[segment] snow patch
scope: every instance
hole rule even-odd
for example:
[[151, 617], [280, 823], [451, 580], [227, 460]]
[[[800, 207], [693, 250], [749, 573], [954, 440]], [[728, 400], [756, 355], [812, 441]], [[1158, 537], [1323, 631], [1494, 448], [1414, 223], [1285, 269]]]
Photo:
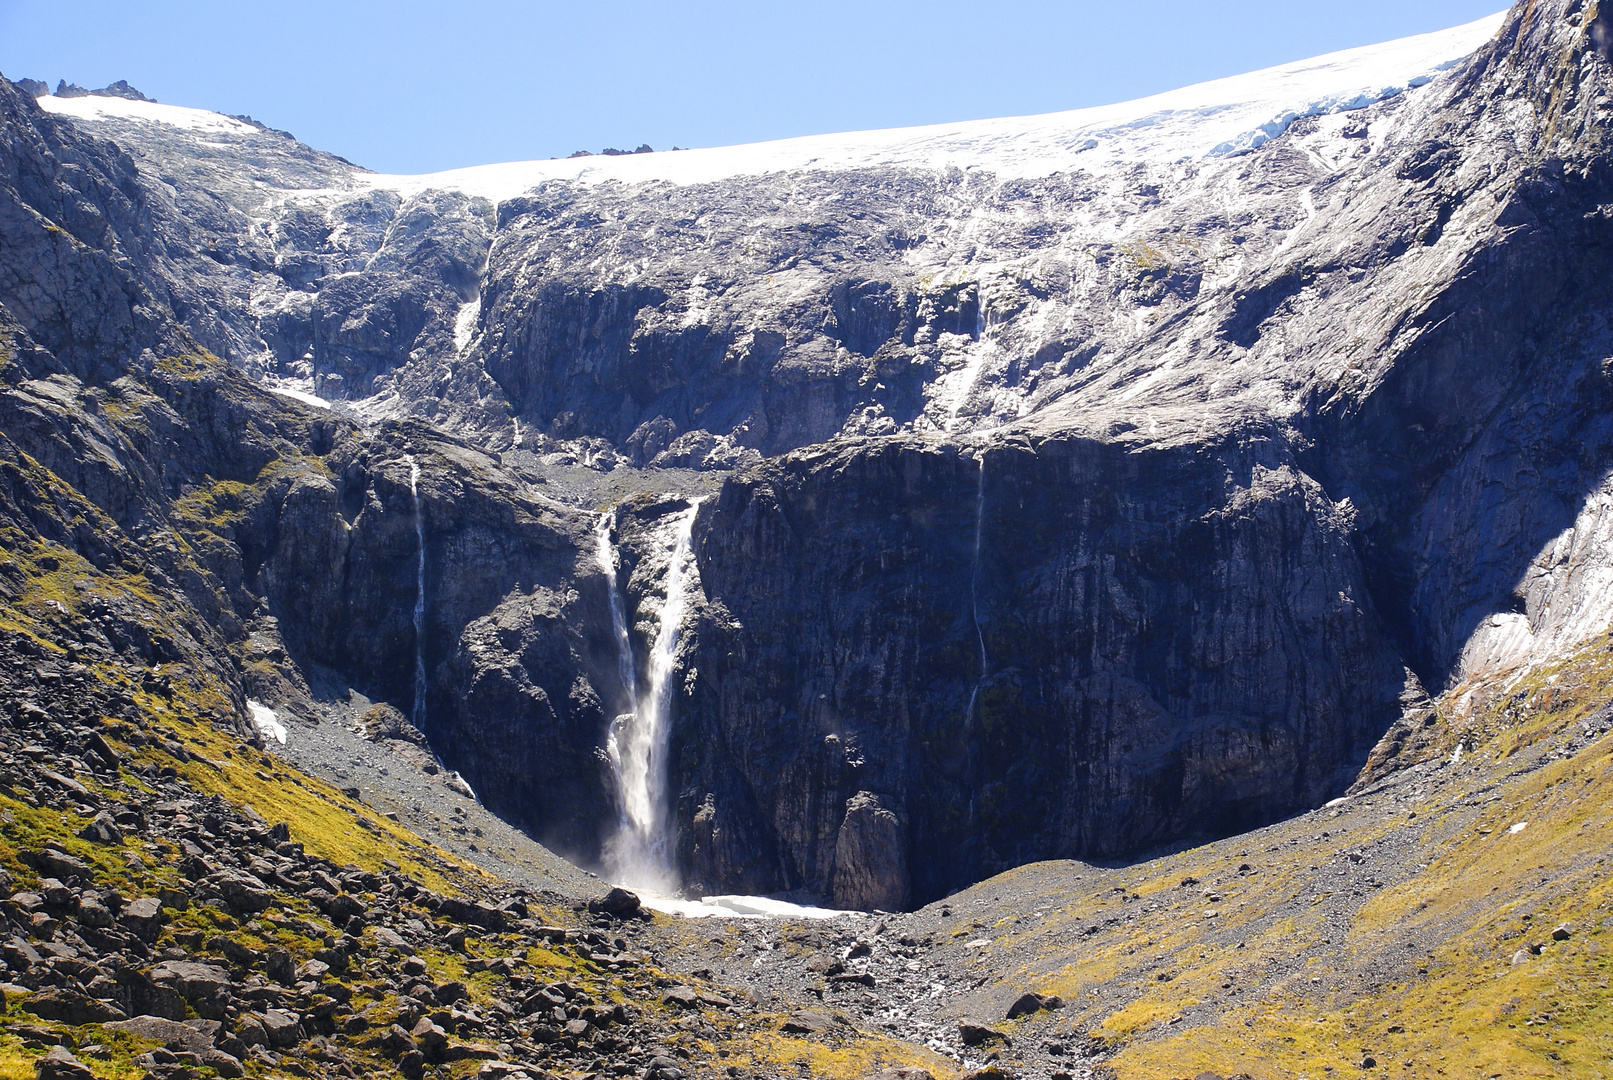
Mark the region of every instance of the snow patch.
[[299, 401], [312, 406], [327, 409], [331, 408], [331, 402], [312, 393], [278, 385], [266, 384], [265, 388], [278, 395]]
[[249, 699], [246, 703], [250, 719], [259, 732], [266, 738], [272, 738], [282, 745], [287, 743], [288, 730], [280, 721], [275, 711], [254, 700]]
[[1511, 825], [1508, 830], [1508, 834], [1516, 834], [1520, 833], [1526, 829], [1529, 823], [1525, 820]]
[[246, 123], [212, 111], [121, 98], [90, 95], [83, 97], [64, 98], [46, 96], [36, 99], [41, 108], [54, 114], [86, 119], [114, 118], [152, 122], [191, 131], [208, 131], [247, 135], [258, 133], [258, 129]]
[[844, 916], [858, 918], [867, 917], [867, 912], [847, 911], [800, 905], [765, 897], [732, 895], [710, 896], [694, 901], [648, 893], [639, 893], [643, 906], [662, 913], [694, 918], [826, 919]]
[[456, 771], [450, 771], [445, 774], [444, 781], [445, 785], [454, 791], [479, 803], [479, 799], [473, 789], [463, 777]]
[[479, 296], [477, 299], [461, 304], [457, 312], [455, 320], [454, 338], [456, 349], [462, 355], [471, 343], [481, 308], [481, 301]]

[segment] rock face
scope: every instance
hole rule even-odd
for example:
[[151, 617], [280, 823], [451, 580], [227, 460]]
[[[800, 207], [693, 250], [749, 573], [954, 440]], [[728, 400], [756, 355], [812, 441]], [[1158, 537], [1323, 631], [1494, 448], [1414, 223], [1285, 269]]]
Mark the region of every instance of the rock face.
[[[1607, 27], [1599, 9], [1556, 0], [1518, 6], [1489, 41], [1423, 51], [1399, 87], [1272, 114], [1261, 101], [1217, 143], [1132, 143], [1149, 127], [1033, 126], [1018, 157], [963, 139], [983, 156], [966, 171], [922, 139], [733, 166], [718, 151], [550, 163], [448, 183], [380, 178], [257, 124], [120, 97], [33, 98], [0, 81], [0, 311], [5, 527], [46, 556], [140, 577], [168, 620], [160, 635], [115, 605], [80, 623], [83, 649], [209, 666], [233, 693], [312, 722], [349, 690], [381, 704], [372, 737], [424, 739], [493, 809], [566, 854], [596, 862], [615, 820], [608, 732], [640, 699], [666, 582], [666, 522], [704, 494], [694, 528], [699, 581], [671, 680], [673, 844], [686, 879], [711, 892], [802, 889], [851, 907], [921, 903], [1012, 865], [1053, 856], [1121, 857], [1188, 837], [1233, 831], [1323, 802], [1412, 748], [1432, 689], [1560, 652], [1607, 625], [1613, 386]], [[338, 402], [329, 410], [266, 394], [253, 380]], [[615, 595], [633, 652], [624, 661], [611, 612]]]
[[877, 797], [868, 792], [859, 792], [846, 802], [846, 815], [836, 832], [835, 865], [832, 896], [835, 904], [846, 909], [903, 910], [909, 905], [911, 895], [904, 825], [897, 815], [882, 805]]

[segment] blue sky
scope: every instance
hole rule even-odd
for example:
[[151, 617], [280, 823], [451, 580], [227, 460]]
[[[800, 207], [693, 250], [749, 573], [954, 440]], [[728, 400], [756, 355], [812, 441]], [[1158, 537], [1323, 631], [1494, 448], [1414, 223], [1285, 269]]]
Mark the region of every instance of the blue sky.
[[282, 0], [269, 4], [222, 0], [0, 0], [0, 71], [10, 78], [67, 79], [92, 88], [123, 78], [157, 100], [251, 116], [376, 170], [418, 172], [500, 161], [562, 156], [578, 149], [711, 146], [798, 135], [1054, 111], [1122, 100], [1332, 51], [1461, 24], [1499, 10], [1502, 0], [1355, 0], [1347, 4], [1301, 4], [1286, 0], [1109, 2], [844, 0], [762, 3], [607, 0], [569, 4], [483, 0], [443, 3]]

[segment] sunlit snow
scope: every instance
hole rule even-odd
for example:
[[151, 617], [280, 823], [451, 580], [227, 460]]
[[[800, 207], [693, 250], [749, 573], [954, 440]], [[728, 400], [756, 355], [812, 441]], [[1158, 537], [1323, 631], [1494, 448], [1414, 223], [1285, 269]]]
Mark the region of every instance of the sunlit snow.
[[311, 393], [278, 385], [265, 384], [267, 389], [278, 395], [293, 399], [316, 407], [328, 409], [332, 404], [327, 400]]
[[246, 703], [250, 719], [262, 735], [267, 738], [272, 737], [283, 746], [287, 741], [288, 730], [279, 720], [274, 710], [250, 698]]
[[765, 897], [729, 895], [703, 897], [698, 901], [679, 899], [641, 892], [641, 903], [646, 907], [658, 912], [696, 918], [826, 919], [841, 916], [866, 917], [869, 913], [857, 911], [846, 911], [794, 904]]
[[[798, 170], [840, 170], [879, 166], [979, 169], [1007, 178], [1028, 178], [1072, 171], [1100, 172], [1110, 165], [1219, 157], [1255, 149], [1280, 134], [1296, 119], [1360, 109], [1425, 84], [1459, 62], [1495, 34], [1504, 14], [1499, 13], [1453, 29], [1335, 53], [1118, 104], [1040, 115], [807, 137], [711, 149], [496, 164], [411, 176], [354, 172], [352, 188], [388, 188], [406, 196], [429, 189], [452, 189], [498, 201], [518, 195], [548, 180], [699, 183], [735, 176]], [[60, 114], [144, 119], [189, 129], [254, 130], [236, 120], [201, 110], [94, 96], [68, 99], [40, 98], [41, 107]]]

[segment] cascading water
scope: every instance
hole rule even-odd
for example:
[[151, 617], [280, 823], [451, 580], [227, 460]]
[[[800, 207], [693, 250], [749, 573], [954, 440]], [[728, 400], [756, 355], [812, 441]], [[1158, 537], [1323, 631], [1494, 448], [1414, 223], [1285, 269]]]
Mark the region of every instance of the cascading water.
[[426, 607], [426, 554], [424, 528], [418, 489], [420, 469], [413, 455], [406, 455], [410, 470], [410, 488], [418, 555], [417, 560], [417, 592], [413, 613], [413, 626], [415, 634], [414, 700], [411, 721], [417, 729], [426, 730], [426, 699], [428, 686], [423, 647]]
[[967, 709], [966, 719], [973, 719], [980, 686], [986, 675], [989, 661], [979, 609], [979, 582], [983, 527], [985, 468], [986, 455], [983, 448], [978, 454], [977, 492], [971, 580], [971, 616], [976, 633], [979, 656], [980, 671], [972, 690]]
[[605, 853], [606, 871], [611, 880], [628, 887], [669, 894], [678, 887], [671, 854], [667, 777], [672, 682], [693, 567], [692, 532], [701, 500], [696, 498], [668, 531], [669, 554], [665, 577], [665, 595], [647, 665], [648, 685], [641, 697], [638, 693], [623, 607], [614, 592], [615, 558], [609, 547], [609, 530], [601, 529], [599, 557], [612, 579], [612, 618], [616, 625], [625, 686], [633, 695], [634, 711], [616, 719], [606, 746], [617, 787], [618, 817], [616, 833], [607, 841]]
[[[611, 536], [615, 526], [615, 511], [602, 515], [596, 529], [596, 562], [606, 576], [613, 635], [618, 655], [618, 673], [627, 702], [636, 706], [637, 700], [636, 666], [622, 598], [617, 585], [618, 566]], [[614, 725], [610, 735], [611, 742], [615, 741]]]

